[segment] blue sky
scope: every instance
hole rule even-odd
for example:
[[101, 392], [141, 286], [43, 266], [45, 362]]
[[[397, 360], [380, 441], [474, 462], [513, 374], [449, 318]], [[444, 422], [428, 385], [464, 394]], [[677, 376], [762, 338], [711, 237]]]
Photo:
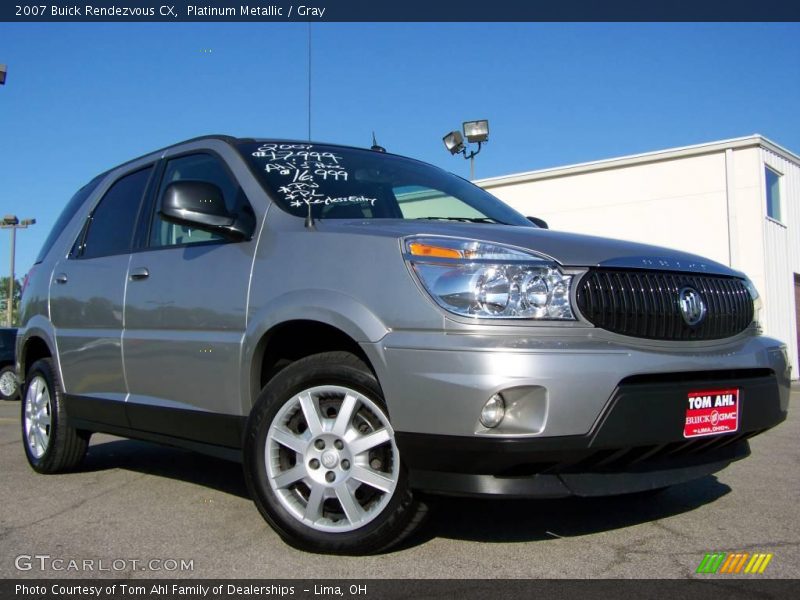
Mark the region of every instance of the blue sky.
[[[468, 161], [448, 156], [440, 137], [466, 120], [489, 118], [491, 139], [475, 163], [479, 178], [747, 135], [757, 131], [795, 152], [800, 152], [800, 24], [352, 24], [318, 23], [312, 25], [312, 139], [368, 147], [373, 129], [388, 150], [428, 161], [467, 177]], [[9, 64], [8, 83], [0, 89], [0, 213], [37, 218], [37, 225], [18, 234], [17, 273], [25, 273], [61, 209], [73, 192], [96, 174], [130, 158], [183, 139], [209, 133], [305, 139], [307, 135], [307, 24], [115, 24], [0, 24], [0, 63]], [[8, 231], [0, 233], [0, 274], [8, 274]]]

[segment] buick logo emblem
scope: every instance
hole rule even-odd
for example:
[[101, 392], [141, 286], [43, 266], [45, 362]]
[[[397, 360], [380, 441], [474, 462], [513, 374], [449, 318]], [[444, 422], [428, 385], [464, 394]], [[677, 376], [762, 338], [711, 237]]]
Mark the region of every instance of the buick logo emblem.
[[694, 327], [701, 323], [705, 317], [707, 312], [705, 301], [698, 291], [691, 287], [687, 287], [681, 288], [678, 294], [678, 302], [683, 319], [689, 326]]

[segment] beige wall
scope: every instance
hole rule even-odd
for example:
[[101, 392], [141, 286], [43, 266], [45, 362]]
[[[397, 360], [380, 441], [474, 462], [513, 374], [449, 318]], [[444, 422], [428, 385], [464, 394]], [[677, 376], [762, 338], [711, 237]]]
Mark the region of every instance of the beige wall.
[[557, 177], [510, 185], [486, 185], [486, 189], [524, 214], [540, 217], [546, 220], [552, 229], [624, 239], [686, 250], [728, 264], [727, 212], [725, 158], [724, 152], [711, 155], [683, 158]]
[[[759, 204], [764, 207], [760, 222], [763, 230], [765, 282], [759, 289], [764, 296], [765, 312], [765, 331], [787, 343], [794, 368], [793, 378], [800, 376], [800, 354], [798, 346], [798, 329], [794, 287], [794, 273], [800, 274], [800, 166], [766, 149], [759, 149], [763, 164], [758, 167], [762, 184], [759, 189]], [[763, 163], [782, 174], [781, 186], [782, 206], [782, 222], [777, 222], [766, 217], [766, 196]]]
[[764, 243], [765, 197], [762, 202], [764, 181], [761, 174], [762, 166], [759, 147], [741, 149], [727, 151], [730, 174], [731, 220], [730, 225], [732, 256], [730, 266], [747, 273], [763, 297], [766, 290], [766, 273], [764, 255]]

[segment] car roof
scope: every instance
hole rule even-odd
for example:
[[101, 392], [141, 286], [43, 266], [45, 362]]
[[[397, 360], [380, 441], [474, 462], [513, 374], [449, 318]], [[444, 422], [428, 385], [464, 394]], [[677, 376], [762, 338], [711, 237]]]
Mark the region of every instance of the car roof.
[[[194, 142], [205, 140], [216, 140], [221, 141], [233, 146], [243, 143], [264, 143], [316, 145], [363, 151], [374, 151], [368, 148], [332, 143], [306, 140], [252, 137], [238, 137], [222, 134], [208, 134], [173, 143], [161, 148], [153, 150], [107, 169], [93, 178], [90, 182], [106, 176], [111, 172], [124, 166], [154, 154], [160, 154], [170, 149]], [[412, 158], [384, 151], [383, 149], [382, 153], [412, 160], [418, 160]]]

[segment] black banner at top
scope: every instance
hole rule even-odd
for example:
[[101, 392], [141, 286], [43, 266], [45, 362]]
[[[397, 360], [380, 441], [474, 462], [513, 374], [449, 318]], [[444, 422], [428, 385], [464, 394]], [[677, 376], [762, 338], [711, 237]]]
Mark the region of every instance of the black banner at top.
[[10, 0], [0, 4], [0, 21], [13, 22], [280, 22], [477, 22], [628, 21], [734, 22], [753, 21], [800, 21], [800, 3], [795, 0], [470, 0], [399, 0], [393, 3], [382, 0], [176, 0]]

